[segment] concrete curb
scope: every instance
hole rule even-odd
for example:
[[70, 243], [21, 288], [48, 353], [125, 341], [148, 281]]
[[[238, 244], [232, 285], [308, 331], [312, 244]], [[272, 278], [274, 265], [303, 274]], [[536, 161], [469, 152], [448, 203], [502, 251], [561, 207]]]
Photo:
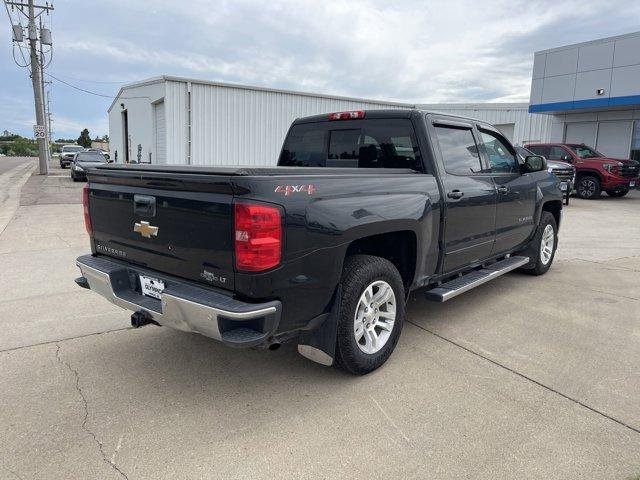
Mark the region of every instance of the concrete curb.
[[18, 166], [0, 176], [0, 192], [6, 192], [0, 199], [0, 236], [14, 217], [20, 203], [20, 193], [22, 188], [32, 174], [36, 167], [33, 163]]

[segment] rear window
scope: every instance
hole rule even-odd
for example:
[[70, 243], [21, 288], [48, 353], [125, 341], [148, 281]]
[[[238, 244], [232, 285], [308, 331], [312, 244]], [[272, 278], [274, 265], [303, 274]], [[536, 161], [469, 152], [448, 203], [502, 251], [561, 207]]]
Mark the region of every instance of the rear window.
[[411, 121], [407, 119], [382, 119], [378, 120], [364, 120], [325, 122], [293, 125], [286, 139], [279, 161], [280, 166], [361, 168], [405, 168], [422, 171], [422, 161]]

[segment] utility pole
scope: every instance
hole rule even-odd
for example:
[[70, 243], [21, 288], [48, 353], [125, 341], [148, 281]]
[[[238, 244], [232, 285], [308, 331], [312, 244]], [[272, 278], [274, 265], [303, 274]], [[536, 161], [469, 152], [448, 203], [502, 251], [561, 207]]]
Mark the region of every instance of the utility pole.
[[[33, 0], [28, 0], [28, 33], [30, 48], [30, 53], [31, 75], [34, 93], [36, 120], [37, 125], [44, 125], [44, 105], [42, 95], [41, 72], [37, 52], [37, 37], [35, 19], [35, 10]], [[38, 138], [39, 163], [40, 175], [48, 175], [48, 156], [47, 152], [48, 148], [46, 134], [44, 138]]]
[[[44, 138], [38, 135], [37, 139], [39, 155], [39, 170], [41, 175], [48, 175], [48, 135], [45, 115], [43, 79], [44, 58], [42, 50], [42, 44], [51, 45], [51, 35], [49, 30], [42, 28], [41, 22], [40, 35], [39, 39], [36, 18], [43, 13], [54, 9], [48, 2], [43, 5], [34, 5], [34, 0], [27, 0], [26, 4], [24, 0], [4, 0], [5, 4], [17, 8], [19, 13], [24, 15], [28, 18], [27, 37], [29, 44], [29, 65], [31, 72], [32, 88], [33, 86], [36, 118], [36, 124], [45, 130]], [[20, 44], [23, 40], [23, 34], [21, 25], [14, 25], [12, 20], [14, 48], [16, 43]], [[38, 43], [40, 43], [40, 56], [38, 56]], [[7, 6], [7, 12], [11, 21], [11, 17]], [[40, 11], [36, 15], [36, 8]]]

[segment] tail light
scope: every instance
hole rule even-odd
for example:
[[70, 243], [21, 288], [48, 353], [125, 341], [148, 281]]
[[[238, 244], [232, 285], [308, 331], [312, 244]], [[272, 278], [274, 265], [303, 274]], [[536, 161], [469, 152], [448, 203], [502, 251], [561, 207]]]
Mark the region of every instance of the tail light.
[[92, 235], [92, 228], [91, 221], [89, 213], [89, 189], [86, 183], [83, 189], [83, 201], [84, 221], [86, 230], [89, 235]]
[[235, 256], [235, 266], [237, 270], [254, 272], [268, 269], [280, 264], [281, 254], [282, 231], [280, 210], [276, 207], [261, 204], [243, 203], [235, 203], [234, 208]]
[[352, 111], [338, 112], [330, 113], [327, 119], [331, 121], [336, 120], [361, 119], [365, 117], [365, 112], [361, 110], [357, 111]]

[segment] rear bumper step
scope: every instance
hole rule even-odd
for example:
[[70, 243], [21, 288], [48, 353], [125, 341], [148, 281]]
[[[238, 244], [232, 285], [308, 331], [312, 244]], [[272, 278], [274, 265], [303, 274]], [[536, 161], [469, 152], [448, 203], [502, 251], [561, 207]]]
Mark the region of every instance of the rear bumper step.
[[[75, 281], [82, 287], [89, 288], [122, 308], [136, 312], [142, 311], [160, 325], [188, 332], [198, 333], [223, 342], [231, 346], [250, 347], [268, 343], [278, 327], [282, 308], [279, 300], [256, 304], [239, 301], [215, 290], [198, 287], [189, 282], [153, 271], [113, 261], [106, 258], [87, 255], [78, 258], [76, 262], [83, 276]], [[140, 273], [165, 282], [165, 287], [160, 300], [140, 294], [139, 277]]]
[[513, 256], [492, 264], [480, 270], [475, 270], [442, 284], [441, 285], [426, 292], [426, 298], [433, 301], [444, 302], [476, 287], [492, 280], [509, 272], [525, 265], [529, 262], [529, 257], [517, 256]]

